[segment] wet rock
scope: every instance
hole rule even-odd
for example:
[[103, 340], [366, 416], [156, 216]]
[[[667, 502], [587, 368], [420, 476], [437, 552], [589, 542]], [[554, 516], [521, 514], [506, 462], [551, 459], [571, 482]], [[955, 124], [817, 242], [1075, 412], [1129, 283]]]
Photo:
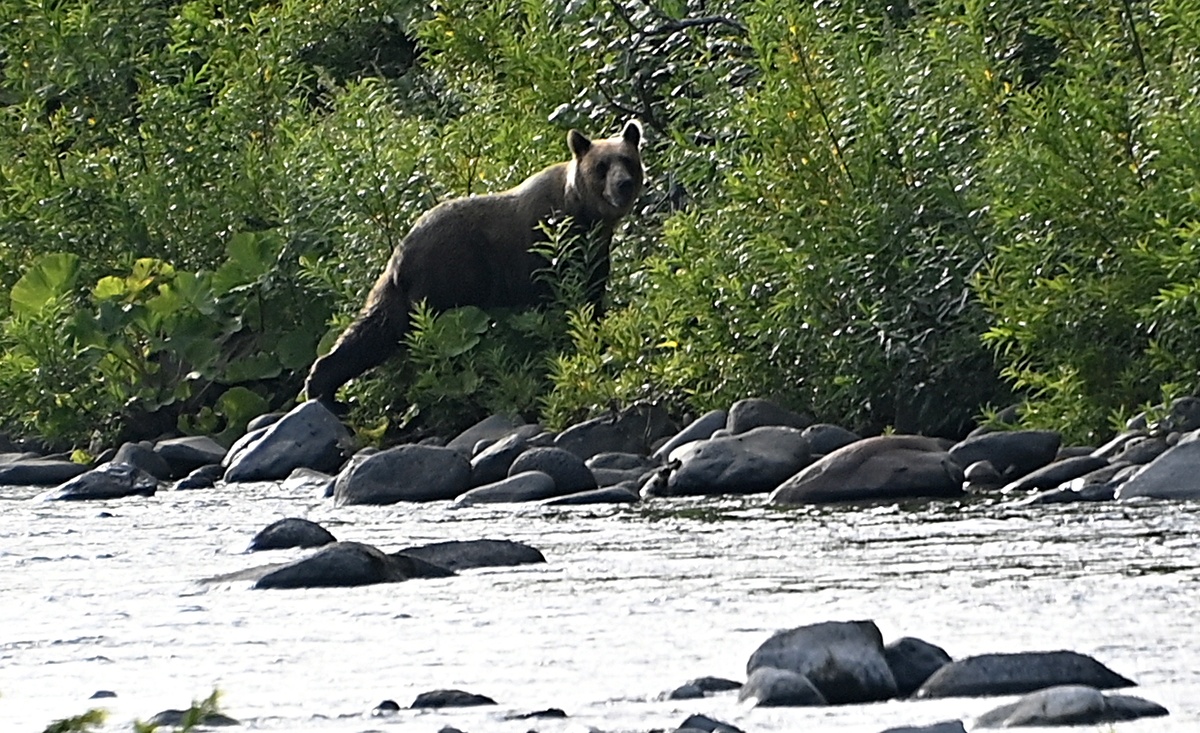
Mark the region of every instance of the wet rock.
[[813, 424], [811, 417], [784, 408], [769, 400], [758, 398], [747, 398], [734, 403], [729, 410], [725, 427], [732, 436], [757, 428], [769, 426], [787, 427], [802, 430]]
[[1150, 463], [1146, 464], [1116, 490], [1116, 498], [1123, 501], [1138, 498], [1146, 498], [1170, 500], [1184, 500], [1200, 498], [1200, 440], [1195, 439], [1196, 433], [1191, 433]]
[[469, 489], [471, 477], [470, 465], [463, 455], [451, 448], [414, 445], [403, 445], [368, 455], [356, 455], [337, 476], [333, 498], [338, 505], [353, 505], [366, 504], [383, 505], [404, 502], [424, 502], [454, 499]]
[[482, 440], [498, 440], [510, 435], [523, 426], [527, 427], [524, 420], [517, 416], [495, 414], [483, 419], [465, 430], [447, 442], [446, 447], [453, 449], [468, 456], [472, 455], [475, 445]]
[[113, 691], [107, 690], [98, 690], [92, 694], [88, 699], [105, 699], [116, 698], [117, 694]]
[[69, 461], [63, 460], [36, 458], [17, 458], [0, 465], [0, 485], [47, 486], [54, 486], [81, 475], [88, 470], [86, 466]]
[[122, 463], [136, 467], [160, 480], [166, 480], [176, 478], [180, 475], [186, 475], [186, 471], [177, 475], [173, 474], [172, 469], [165, 459], [153, 450], [153, 444], [146, 442], [126, 442], [120, 446], [115, 455], [111, 460], [112, 463]]
[[212, 488], [224, 476], [225, 468], [217, 463], [195, 469], [186, 476], [173, 484], [170, 490], [191, 490]]
[[742, 689], [742, 683], [723, 678], [707, 676], [699, 678], [692, 679], [663, 696], [670, 700], [699, 699], [713, 693]]
[[471, 488], [492, 484], [507, 477], [511, 467], [516, 458], [531, 447], [528, 436], [518, 432], [501, 438], [471, 458]]
[[830, 453], [779, 486], [767, 500], [773, 504], [806, 504], [849, 501], [886, 500], [915, 497], [953, 497], [962, 495], [963, 471], [936, 439], [907, 435], [891, 435], [864, 439]]
[[426, 692], [419, 694], [409, 708], [416, 709], [434, 709], [452, 707], [462, 707], [492, 705], [498, 704], [488, 696], [452, 689], [445, 689]]
[[759, 427], [740, 434], [689, 443], [674, 451], [669, 458], [675, 466], [666, 478], [665, 495], [678, 496], [761, 493], [770, 491], [810, 463], [809, 446], [799, 430], [787, 427]]
[[1056, 488], [1061, 484], [1103, 468], [1110, 464], [1106, 459], [1091, 455], [1083, 455], [1056, 461], [1033, 471], [1007, 484], [1001, 489], [1001, 493], [1024, 493], [1032, 490]]
[[827, 622], [804, 626], [776, 633], [760, 646], [751, 656], [747, 664], [748, 675], [760, 667], [771, 667], [792, 671], [807, 677], [830, 704], [860, 703], [890, 699], [897, 695], [897, 685], [886, 660], [881, 633], [872, 621], [850, 622]]
[[636, 503], [641, 500], [636, 490], [636, 484], [625, 483], [567, 495], [547, 500], [542, 503], [546, 506], [558, 506], [627, 503]]
[[945, 721], [923, 726], [906, 726], [890, 728], [880, 732], [882, 733], [967, 733], [963, 723], [959, 720]]
[[546, 562], [542, 553], [535, 548], [518, 542], [503, 540], [480, 539], [465, 541], [447, 541], [406, 548], [396, 553], [422, 560], [433, 565], [455, 571], [483, 567], [500, 567], [542, 563]]
[[154, 444], [152, 451], [164, 460], [169, 468], [171, 478], [180, 478], [201, 467], [221, 463], [227, 454], [227, 449], [208, 436], [188, 436], [161, 440]]
[[684, 720], [676, 730], [676, 733], [680, 733], [683, 731], [700, 731], [703, 733], [743, 733], [742, 730], [730, 724], [699, 714], [693, 714]]
[[398, 703], [390, 699], [386, 699], [371, 710], [371, 717], [388, 717], [396, 714], [401, 709]]
[[1170, 447], [1168, 440], [1164, 437], [1138, 437], [1126, 442], [1121, 449], [1111, 460], [1115, 462], [1123, 462], [1128, 464], [1143, 465], [1149, 463], [1167, 451]]
[[169, 709], [159, 712], [148, 721], [148, 725], [152, 730], [156, 727], [173, 728], [182, 728], [190, 721], [192, 725], [197, 725], [201, 727], [225, 727], [238, 726], [242, 724], [237, 720], [218, 712], [205, 713], [198, 722], [190, 720], [190, 716], [194, 715], [194, 711], [188, 710]]
[[158, 480], [139, 468], [123, 463], [105, 463], [97, 468], [67, 481], [39, 498], [48, 501], [69, 501], [114, 499], [132, 496], [153, 496], [157, 491], [159, 484]]
[[510, 503], [538, 501], [559, 495], [554, 479], [543, 471], [523, 471], [491, 484], [471, 489], [458, 497], [453, 506], [462, 507], [490, 503]]
[[403, 554], [389, 555], [370, 545], [354, 542], [337, 542], [323, 548], [310, 556], [269, 571], [254, 584], [255, 589], [280, 589], [334, 587], [348, 587], [404, 581], [411, 578], [444, 577], [453, 575], [452, 571]]
[[1147, 437], [1148, 433], [1144, 430], [1136, 430], [1134, 431], [1126, 431], [1117, 435], [1105, 444], [1093, 450], [1092, 455], [1112, 460], [1117, 454], [1123, 450], [1128, 443], [1135, 440]]
[[1054, 459], [1061, 444], [1061, 434], [1056, 431], [1019, 430], [989, 433], [968, 438], [950, 448], [949, 453], [960, 465], [966, 467], [977, 461], [986, 460], [992, 464], [1001, 475], [1011, 480], [1029, 473], [1048, 464]]
[[1026, 695], [1012, 703], [1001, 706], [980, 716], [974, 723], [981, 728], [999, 728], [1092, 725], [1130, 720], [1145, 717], [1160, 717], [1168, 714], [1167, 708], [1141, 698], [1123, 695], [1106, 696], [1096, 688], [1076, 685], [1050, 687]]
[[927, 680], [942, 667], [951, 662], [951, 658], [942, 648], [920, 639], [912, 637], [903, 637], [888, 644], [884, 649], [885, 658], [896, 682], [899, 696], [906, 697], [912, 694]]
[[684, 444], [698, 440], [708, 440], [716, 430], [724, 428], [729, 414], [724, 410], [713, 410], [695, 420], [673, 436], [655, 450], [652, 457], [658, 462], [665, 461], [672, 451]]
[[224, 477], [226, 482], [277, 480], [285, 478], [296, 468], [305, 467], [327, 472], [338, 470], [355, 441], [337, 417], [318, 401], [310, 400], [300, 405], [267, 427], [247, 434], [234, 444], [223, 462], [227, 469]]
[[1101, 689], [1107, 689], [1132, 686], [1134, 682], [1114, 672], [1091, 657], [1070, 651], [1053, 651], [979, 655], [952, 662], [943, 667], [921, 686], [915, 696], [919, 698], [971, 697], [1021, 694], [1059, 685], [1085, 685]]
[[585, 464], [583, 459], [574, 453], [557, 447], [532, 448], [524, 452], [515, 459], [509, 469], [509, 475], [513, 476], [526, 471], [540, 471], [552, 477], [560, 496], [598, 488], [595, 477]]
[[297, 468], [282, 482], [281, 487], [284, 491], [293, 494], [309, 495], [328, 498], [332, 496], [336, 480], [335, 476], [308, 468]]
[[598, 486], [602, 488], [627, 483], [638, 485], [650, 474], [658, 470], [657, 468], [648, 468], [628, 470], [597, 468], [593, 468], [592, 473]]
[[831, 424], [822, 423], [809, 426], [802, 431], [802, 435], [808, 440], [813, 454], [818, 455], [826, 455], [862, 439], [859, 435], [842, 427]]
[[753, 701], [755, 706], [769, 707], [790, 706], [818, 706], [827, 704], [826, 699], [807, 677], [794, 671], [765, 666], [760, 666], [750, 673], [738, 696], [739, 702]]
[[554, 446], [568, 451], [585, 460], [599, 453], [606, 452], [649, 453], [649, 445], [662, 436], [670, 434], [673, 428], [664, 410], [656, 406], [644, 405], [635, 405], [618, 413], [597, 417], [572, 426], [560, 433], [554, 440]]
[[639, 454], [614, 452], [598, 453], [585, 461], [585, 465], [594, 472], [598, 470], [633, 471], [643, 471], [655, 468], [661, 465], [658, 460]]
[[257, 551], [296, 548], [319, 547], [336, 542], [336, 538], [327, 530], [318, 524], [302, 518], [284, 518], [269, 525], [255, 535], [250, 544], [249, 551]]
[[1000, 474], [989, 461], [984, 460], [974, 462], [967, 467], [964, 472], [964, 479], [973, 486], [984, 487], [993, 487], [998, 486], [1004, 483], [1003, 477]]

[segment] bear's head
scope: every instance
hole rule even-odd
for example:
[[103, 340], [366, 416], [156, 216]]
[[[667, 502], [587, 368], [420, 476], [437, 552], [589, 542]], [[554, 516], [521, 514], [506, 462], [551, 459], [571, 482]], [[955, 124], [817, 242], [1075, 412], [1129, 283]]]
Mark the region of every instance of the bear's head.
[[629, 120], [619, 136], [600, 140], [591, 140], [575, 129], [568, 133], [568, 144], [573, 155], [567, 174], [567, 189], [570, 196], [575, 197], [582, 210], [606, 222], [612, 223], [629, 213], [642, 191], [644, 174], [640, 156], [642, 129], [639, 121]]

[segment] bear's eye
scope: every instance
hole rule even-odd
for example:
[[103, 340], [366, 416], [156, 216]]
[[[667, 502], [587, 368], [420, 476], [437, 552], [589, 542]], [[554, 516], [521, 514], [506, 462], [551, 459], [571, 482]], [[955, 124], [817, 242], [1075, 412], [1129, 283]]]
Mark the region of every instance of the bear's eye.
[[601, 178], [605, 178], [609, 172], [609, 168], [610, 164], [606, 161], [603, 161], [597, 164], [596, 170], [597, 176]]

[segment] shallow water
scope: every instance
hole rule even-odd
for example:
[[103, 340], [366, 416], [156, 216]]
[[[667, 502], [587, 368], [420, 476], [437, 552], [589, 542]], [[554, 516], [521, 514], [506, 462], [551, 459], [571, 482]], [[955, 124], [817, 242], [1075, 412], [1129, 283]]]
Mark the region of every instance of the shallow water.
[[[905, 701], [827, 708], [746, 709], [729, 692], [700, 701], [660, 701], [657, 696], [696, 676], [742, 677], [749, 654], [776, 629], [829, 620], [873, 619], [888, 640], [911, 634], [941, 645], [955, 658], [978, 653], [1062, 649], [1090, 654], [1141, 685], [1129, 691], [1169, 707], [1171, 717], [1115, 725], [1116, 731], [1200, 731], [1200, 504], [1076, 505], [1019, 508], [988, 501], [786, 510], [762, 508], [762, 498], [652, 501], [636, 507], [543, 507], [516, 505], [452, 509], [446, 504], [343, 508], [266, 483], [91, 503], [37, 503], [35, 488], [0, 489], [0, 731], [41, 731], [49, 722], [99, 706], [111, 711], [105, 731], [130, 731], [131, 722], [221, 691], [221, 708], [251, 730], [356, 733], [363, 731], [437, 731], [446, 724], [471, 732], [671, 730], [696, 711], [733, 723], [749, 733], [779, 731], [875, 733], [885, 727], [975, 716], [1012, 698]], [[317, 520], [341, 539], [369, 542], [389, 551], [413, 544], [454, 539], [505, 538], [533, 544], [548, 557], [545, 565], [469, 571], [458, 577], [349, 589], [254, 591], [245, 583], [205, 585], [203, 578], [300, 556], [304, 551], [244, 554], [254, 532], [285, 515]], [[491, 696], [498, 707], [418, 712], [373, 719], [368, 711], [385, 698], [408, 706], [420, 691], [454, 687]], [[504, 720], [506, 716], [552, 707], [565, 709], [566, 720]], [[114, 690], [116, 699], [88, 700], [96, 690]]]

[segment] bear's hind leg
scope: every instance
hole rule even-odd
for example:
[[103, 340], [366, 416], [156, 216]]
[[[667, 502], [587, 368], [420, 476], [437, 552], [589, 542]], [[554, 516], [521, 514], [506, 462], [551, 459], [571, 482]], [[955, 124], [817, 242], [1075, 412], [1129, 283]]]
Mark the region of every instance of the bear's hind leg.
[[348, 381], [383, 363], [399, 349], [401, 339], [409, 326], [407, 308], [378, 302], [369, 305], [341, 335], [330, 352], [317, 359], [312, 366], [305, 383], [305, 397], [331, 404], [338, 389]]

